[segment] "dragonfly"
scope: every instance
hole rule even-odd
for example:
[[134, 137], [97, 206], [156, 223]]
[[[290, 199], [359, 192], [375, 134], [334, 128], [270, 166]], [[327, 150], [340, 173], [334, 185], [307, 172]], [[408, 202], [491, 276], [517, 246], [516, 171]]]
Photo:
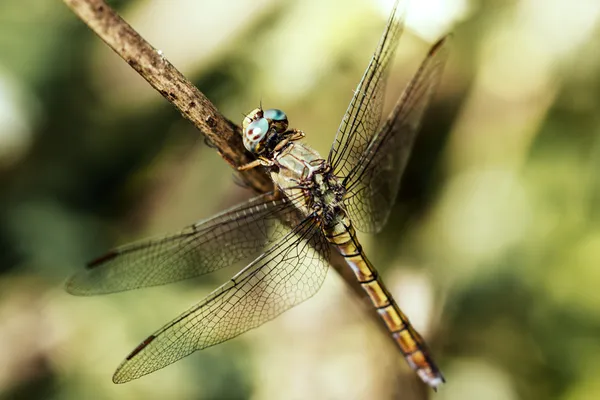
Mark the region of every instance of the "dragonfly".
[[246, 115], [242, 123], [243, 144], [255, 156], [255, 160], [237, 169], [265, 168], [274, 182], [275, 191], [261, 195], [210, 218], [191, 225], [177, 233], [119, 247], [95, 259], [66, 282], [66, 291], [76, 295], [97, 295], [165, 284], [210, 273], [244, 260], [250, 261], [243, 269], [201, 301], [146, 338], [120, 364], [113, 376], [114, 383], [124, 383], [158, 370], [194, 352], [223, 342], [259, 326], [313, 296], [320, 288], [326, 276], [332, 252], [339, 252], [368, 296], [406, 361], [423, 381], [435, 390], [444, 382], [444, 377], [435, 363], [425, 342], [399, 307], [360, 244], [355, 229], [373, 234], [381, 230], [389, 216], [424, 113], [439, 82], [448, 52], [450, 36], [445, 36], [433, 45], [386, 120], [381, 124], [386, 79], [404, 24], [404, 7], [396, 0], [377, 48], [356, 90], [339, 127], [326, 160], [300, 140], [305, 136], [303, 131], [289, 128], [288, 116], [281, 110], [258, 108]]

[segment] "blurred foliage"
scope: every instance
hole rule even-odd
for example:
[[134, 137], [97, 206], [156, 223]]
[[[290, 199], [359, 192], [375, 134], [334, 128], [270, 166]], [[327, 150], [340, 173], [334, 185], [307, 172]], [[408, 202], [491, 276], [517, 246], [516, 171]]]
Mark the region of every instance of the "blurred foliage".
[[[395, 351], [333, 273], [318, 296], [261, 328], [229, 342], [194, 355], [162, 371], [126, 385], [113, 385], [109, 377], [122, 357], [142, 339], [234, 273], [234, 268], [201, 281], [95, 298], [73, 298], [62, 292], [63, 280], [105, 249], [140, 237], [172, 231], [248, 198], [250, 193], [237, 185], [234, 174], [186, 121], [60, 3], [37, 0], [0, 1], [0, 398], [36, 398], [369, 399], [429, 397]], [[454, 30], [454, 45], [439, 93], [426, 118], [390, 222], [381, 235], [363, 237], [367, 250], [411, 319], [424, 332], [448, 380], [436, 399], [545, 399], [582, 400], [600, 397], [600, 290], [600, 112], [600, 7], [596, 1], [476, 0], [413, 1], [388, 88], [388, 110], [426, 52], [428, 40]], [[308, 142], [325, 155], [347, 104], [377, 42], [390, 6], [385, 1], [245, 0], [230, 1], [110, 1], [134, 27], [199, 86], [229, 119], [238, 120], [259, 103], [286, 110], [292, 126], [305, 130]], [[400, 365], [403, 380], [392, 375]]]

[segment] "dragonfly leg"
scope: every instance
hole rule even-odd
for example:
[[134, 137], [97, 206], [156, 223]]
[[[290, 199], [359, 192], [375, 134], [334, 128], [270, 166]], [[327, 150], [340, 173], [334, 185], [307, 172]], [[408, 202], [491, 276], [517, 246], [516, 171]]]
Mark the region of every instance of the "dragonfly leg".
[[303, 131], [294, 129], [289, 131], [288, 130], [289, 136], [284, 139], [277, 144], [273, 151], [277, 152], [284, 148], [289, 142], [299, 140], [305, 137], [305, 133]]
[[259, 158], [251, 162], [241, 166], [237, 167], [238, 171], [244, 171], [249, 170], [255, 168], [259, 166], [272, 166], [273, 162], [272, 161], [262, 157]]
[[292, 133], [289, 138], [290, 141], [293, 141], [302, 139], [306, 136], [305, 135], [304, 131], [295, 129], [292, 129], [291, 131]]

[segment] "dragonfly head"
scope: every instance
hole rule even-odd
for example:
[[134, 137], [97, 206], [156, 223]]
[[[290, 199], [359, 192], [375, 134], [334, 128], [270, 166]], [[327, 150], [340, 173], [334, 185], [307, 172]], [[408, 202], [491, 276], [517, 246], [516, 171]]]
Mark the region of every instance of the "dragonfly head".
[[246, 149], [255, 154], [259, 154], [263, 152], [269, 147], [269, 143], [287, 130], [288, 126], [288, 120], [286, 115], [283, 111], [276, 109], [271, 109], [265, 110], [258, 108], [246, 115], [242, 123], [243, 133], [243, 142]]

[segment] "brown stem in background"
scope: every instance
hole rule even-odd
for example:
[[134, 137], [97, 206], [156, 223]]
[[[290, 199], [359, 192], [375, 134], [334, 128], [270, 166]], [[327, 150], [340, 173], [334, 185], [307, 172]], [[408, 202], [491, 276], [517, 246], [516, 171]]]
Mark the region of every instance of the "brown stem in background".
[[[222, 157], [234, 168], [252, 161], [253, 157], [245, 150], [241, 138], [241, 128], [221, 115], [213, 104], [158, 51], [146, 41], [103, 0], [63, 0], [70, 9], [155, 89], [179, 110], [181, 114], [195, 126], [217, 150]], [[332, 251], [332, 266], [368, 308], [372, 308], [369, 299], [358, 283], [353, 274], [337, 251]], [[263, 193], [272, 190], [272, 180], [258, 168], [241, 173], [244, 180], [255, 192]], [[379, 318], [373, 312], [369, 313], [388, 336], [387, 330]]]

